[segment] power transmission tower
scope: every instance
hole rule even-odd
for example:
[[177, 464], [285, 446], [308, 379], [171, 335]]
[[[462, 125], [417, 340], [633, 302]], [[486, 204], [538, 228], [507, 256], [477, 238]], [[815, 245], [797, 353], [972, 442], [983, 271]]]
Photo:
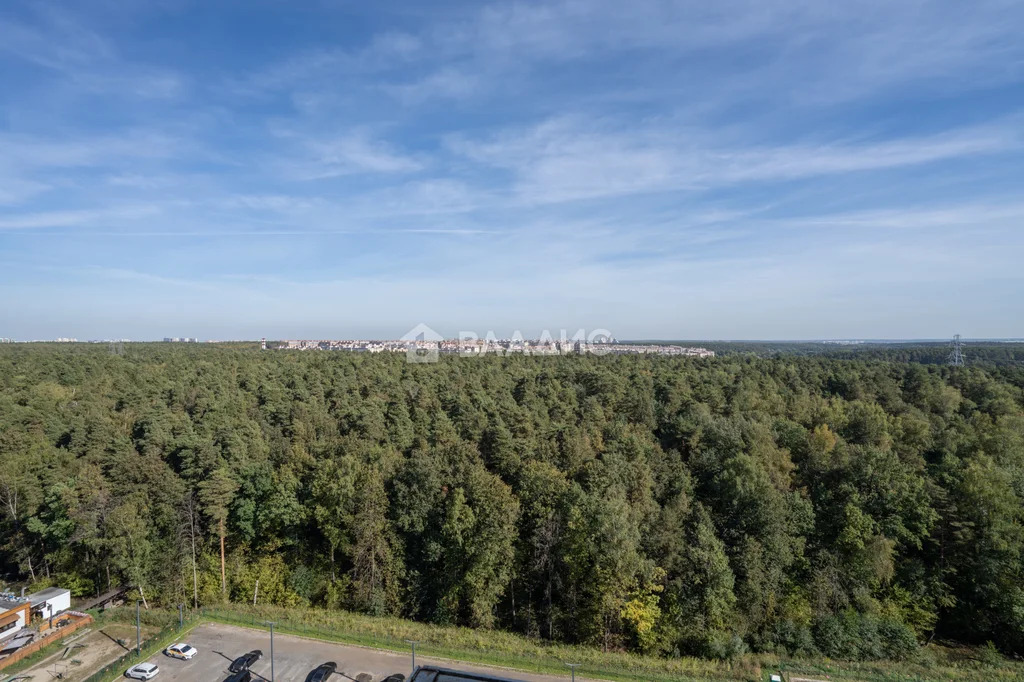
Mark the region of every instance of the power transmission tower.
[[962, 349], [961, 334], [957, 334], [953, 336], [952, 346], [952, 350], [949, 357], [948, 364], [952, 366], [964, 366], [965, 362], [965, 358]]

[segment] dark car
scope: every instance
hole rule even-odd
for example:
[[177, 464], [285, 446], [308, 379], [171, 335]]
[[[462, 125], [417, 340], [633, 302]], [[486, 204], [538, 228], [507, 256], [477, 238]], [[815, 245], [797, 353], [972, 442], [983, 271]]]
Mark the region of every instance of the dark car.
[[405, 678], [404, 674], [397, 673], [389, 676], [382, 682], [405, 682]]
[[258, 650], [253, 650], [237, 658], [230, 664], [229, 668], [230, 672], [235, 673], [247, 670], [262, 657], [262, 651]]
[[325, 662], [312, 671], [308, 677], [306, 682], [325, 682], [332, 674], [336, 672], [337, 666], [336, 662]]
[[247, 668], [234, 673], [225, 680], [225, 682], [251, 682], [253, 678], [252, 674]]

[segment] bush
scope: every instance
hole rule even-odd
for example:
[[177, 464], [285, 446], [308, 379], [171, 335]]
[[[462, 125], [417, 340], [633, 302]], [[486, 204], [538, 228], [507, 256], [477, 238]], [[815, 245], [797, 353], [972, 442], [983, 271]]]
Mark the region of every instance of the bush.
[[739, 635], [722, 632], [715, 632], [710, 634], [703, 653], [705, 657], [721, 660], [733, 660], [742, 656], [748, 653], [749, 649], [744, 641]]
[[888, 659], [895, 660], [904, 660], [917, 649], [917, 640], [911, 628], [896, 619], [879, 617], [847, 610], [840, 616], [830, 614], [817, 618], [814, 625], [814, 640], [821, 652], [831, 658], [863, 661]]
[[878, 624], [875, 618], [852, 611], [846, 611], [843, 619], [849, 634], [849, 640], [853, 648], [848, 657], [857, 660], [878, 660], [884, 658], [883, 646], [879, 636]]
[[879, 624], [878, 629], [882, 644], [884, 656], [889, 659], [896, 660], [904, 660], [917, 650], [918, 642], [912, 629], [901, 622], [891, 619], [883, 619]]
[[820, 654], [815, 644], [814, 636], [809, 626], [797, 623], [790, 620], [785, 620], [776, 624], [765, 643], [765, 649], [780, 653], [786, 653], [792, 656], [814, 656]]

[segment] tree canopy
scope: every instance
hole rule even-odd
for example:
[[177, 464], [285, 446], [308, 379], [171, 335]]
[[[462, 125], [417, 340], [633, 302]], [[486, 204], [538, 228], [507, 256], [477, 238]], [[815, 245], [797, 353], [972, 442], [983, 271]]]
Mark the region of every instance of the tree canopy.
[[723, 657], [750, 649], [862, 659], [901, 657], [933, 636], [1024, 652], [1024, 379], [1015, 363], [952, 368], [871, 354], [733, 355], [711, 359], [623, 356], [442, 358], [438, 364], [407, 364], [402, 355], [266, 351], [229, 347], [132, 344], [119, 356], [90, 345], [0, 347], [0, 569], [9, 580], [55, 580], [84, 596], [118, 584], [140, 585], [152, 602], [209, 604], [229, 599], [260, 602], [398, 614], [430, 622], [512, 630], [536, 636], [621, 650]]

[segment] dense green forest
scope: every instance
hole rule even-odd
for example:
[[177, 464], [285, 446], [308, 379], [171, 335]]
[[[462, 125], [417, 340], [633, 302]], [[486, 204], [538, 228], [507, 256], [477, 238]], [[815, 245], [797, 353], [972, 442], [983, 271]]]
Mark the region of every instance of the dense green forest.
[[0, 570], [8, 580], [56, 581], [85, 596], [119, 584], [139, 585], [152, 602], [200, 604], [252, 600], [258, 579], [260, 603], [319, 606], [407, 616], [423, 621], [508, 629], [543, 638], [668, 655], [731, 656], [751, 649], [854, 659], [900, 658], [932, 638], [994, 644], [1008, 652], [1024, 652], [1024, 374], [1016, 361], [958, 368], [857, 356], [739, 354], [709, 359], [626, 356], [444, 358], [435, 365], [407, 364], [403, 355], [267, 351], [230, 347], [130, 344], [118, 355], [101, 346], [0, 346]]
[[[672, 343], [687, 346], [700, 346], [714, 351], [719, 355], [754, 355], [763, 357], [820, 355], [838, 359], [874, 359], [932, 364], [947, 364], [952, 349], [950, 342], [868, 342], [847, 344], [823, 342], [797, 341], [676, 341]], [[965, 342], [964, 348], [972, 366], [1017, 365], [1024, 368], [1024, 342], [1014, 341], [994, 342]]]

